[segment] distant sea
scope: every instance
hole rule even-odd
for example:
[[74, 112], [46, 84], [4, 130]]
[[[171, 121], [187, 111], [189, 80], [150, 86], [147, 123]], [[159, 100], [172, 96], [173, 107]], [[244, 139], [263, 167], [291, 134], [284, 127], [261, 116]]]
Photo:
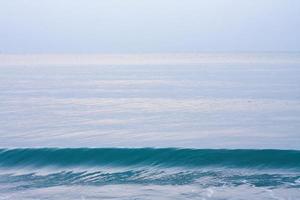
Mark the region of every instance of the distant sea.
[[191, 54], [89, 55], [51, 55], [47, 54], [33, 55], [0, 55], [0, 200], [24, 199], [28, 200], [39, 199], [61, 200], [86, 199], [197, 199], [201, 200], [248, 199], [300, 199], [300, 53], [213, 53]]

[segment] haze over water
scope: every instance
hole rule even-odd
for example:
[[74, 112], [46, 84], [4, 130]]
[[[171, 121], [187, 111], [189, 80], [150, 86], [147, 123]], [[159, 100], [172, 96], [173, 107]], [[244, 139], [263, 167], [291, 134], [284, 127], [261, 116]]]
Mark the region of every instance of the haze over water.
[[202, 0], [175, 1], [171, 0], [75, 0], [1, 0], [0, 5], [0, 200], [196, 200], [300, 200], [300, 1], [294, 0]]

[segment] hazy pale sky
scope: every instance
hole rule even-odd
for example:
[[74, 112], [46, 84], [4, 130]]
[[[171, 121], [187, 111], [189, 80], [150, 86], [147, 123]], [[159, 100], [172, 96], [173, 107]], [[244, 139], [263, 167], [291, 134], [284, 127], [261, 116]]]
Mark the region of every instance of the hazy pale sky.
[[140, 53], [183, 52], [223, 51], [300, 51], [300, 0], [295, 0], [0, 0], [0, 52], [5, 53]]

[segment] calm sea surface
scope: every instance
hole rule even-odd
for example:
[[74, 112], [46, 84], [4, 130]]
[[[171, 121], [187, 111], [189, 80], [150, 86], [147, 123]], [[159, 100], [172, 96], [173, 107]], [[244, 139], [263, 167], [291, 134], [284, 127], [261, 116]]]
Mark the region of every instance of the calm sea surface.
[[[100, 63], [72, 63], [54, 64], [48, 61], [41, 64], [19, 61], [14, 64], [0, 57], [0, 199], [249, 199], [300, 199], [300, 54], [271, 54], [238, 56], [231, 54], [218, 58], [213, 55], [196, 55], [181, 59], [180, 55], [166, 58], [155, 62], [142, 61], [146, 58], [135, 58], [140, 62]], [[267, 152], [254, 149], [278, 149]], [[213, 149], [241, 149], [230, 151]]]

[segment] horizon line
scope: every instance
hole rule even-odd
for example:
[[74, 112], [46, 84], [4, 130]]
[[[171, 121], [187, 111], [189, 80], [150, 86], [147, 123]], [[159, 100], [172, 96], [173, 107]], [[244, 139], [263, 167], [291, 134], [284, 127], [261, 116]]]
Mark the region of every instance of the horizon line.
[[257, 54], [262, 53], [260, 54], [271, 53], [300, 53], [300, 50], [294, 51], [276, 51], [272, 50], [268, 51], [252, 51], [248, 50], [250, 51], [205, 51], [185, 52], [6, 52], [0, 51], [0, 55], [149, 55], [153, 55], [160, 54], [158, 55], [168, 54], [166, 55], [173, 54]]

